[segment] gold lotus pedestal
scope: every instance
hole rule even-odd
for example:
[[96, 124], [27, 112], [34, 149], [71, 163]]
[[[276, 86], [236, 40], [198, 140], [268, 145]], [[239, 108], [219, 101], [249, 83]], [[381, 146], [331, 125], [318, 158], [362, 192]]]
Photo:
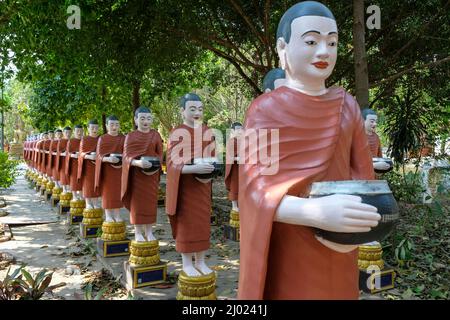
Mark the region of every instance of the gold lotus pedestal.
[[68, 223], [71, 225], [78, 224], [82, 222], [83, 218], [83, 211], [85, 207], [85, 200], [79, 200], [75, 199], [70, 201], [70, 208], [68, 218]]
[[45, 193], [46, 191], [46, 186], [49, 181], [47, 178], [43, 177], [39, 180], [40, 187], [38, 191], [40, 192], [40, 194], [42, 197], [46, 197]]
[[52, 189], [51, 202], [52, 207], [56, 207], [60, 200], [60, 196], [62, 192], [62, 188], [56, 186]]
[[65, 214], [69, 212], [70, 210], [70, 203], [73, 197], [73, 194], [70, 192], [63, 192], [60, 196], [60, 200], [58, 205], [59, 207], [59, 214]]
[[128, 290], [162, 283], [166, 281], [167, 269], [167, 262], [160, 260], [159, 251], [159, 245], [158, 240], [139, 242], [132, 240], [130, 247], [130, 255], [129, 260], [124, 262], [124, 268], [125, 272], [124, 285]]
[[240, 241], [240, 227], [239, 212], [234, 210], [231, 210], [229, 224], [225, 225], [225, 230], [224, 228], [226, 238], [236, 242]]
[[103, 220], [103, 208], [85, 208], [83, 211], [83, 219], [80, 225], [80, 236], [83, 238], [97, 238], [97, 231], [101, 228]]
[[216, 277], [215, 272], [206, 275], [198, 276], [189, 276], [183, 271], [179, 274], [178, 281], [178, 292], [176, 298], [178, 300], [217, 300], [215, 289], [216, 289]]
[[52, 195], [53, 190], [55, 186], [55, 183], [52, 181], [48, 181], [46, 184], [45, 189], [45, 193], [44, 197], [47, 201], [51, 201]]
[[126, 238], [126, 226], [125, 222], [108, 222], [104, 221], [102, 225], [102, 233], [101, 238], [97, 238], [97, 246], [99, 250], [99, 254], [103, 257], [107, 257], [124, 256], [130, 254], [130, 240]]
[[382, 256], [382, 248], [380, 244], [367, 244], [359, 246], [358, 266], [359, 268], [359, 289], [368, 293], [375, 293], [393, 288], [396, 274], [394, 270], [390, 268], [386, 268]]

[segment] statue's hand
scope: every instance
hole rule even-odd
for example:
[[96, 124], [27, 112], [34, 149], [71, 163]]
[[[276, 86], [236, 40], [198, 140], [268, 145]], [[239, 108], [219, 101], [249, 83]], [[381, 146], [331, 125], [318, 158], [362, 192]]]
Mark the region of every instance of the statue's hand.
[[325, 246], [328, 247], [328, 248], [341, 253], [347, 253], [352, 251], [358, 248], [358, 245], [346, 245], [333, 242], [325, 239], [316, 235], [315, 238]]
[[211, 173], [214, 169], [214, 165], [206, 163], [202, 163], [198, 164], [195, 164], [193, 169], [195, 173], [200, 174], [206, 174]]
[[152, 167], [152, 163], [148, 161], [144, 160], [139, 160], [141, 163], [141, 168], [146, 169], [148, 169]]
[[115, 164], [119, 162], [120, 161], [119, 158], [112, 156], [106, 158], [110, 159], [108, 161], [113, 164]]
[[375, 162], [373, 165], [374, 169], [381, 170], [388, 170], [390, 168], [390, 164], [389, 164], [385, 162]]
[[336, 194], [318, 198], [308, 199], [308, 204], [305, 205], [315, 217], [316, 227], [320, 229], [335, 232], [345, 232], [349, 233], [358, 232], [366, 232], [370, 231], [372, 227], [376, 227], [381, 217], [377, 212], [377, 207], [362, 203], [361, 197], [350, 195]]

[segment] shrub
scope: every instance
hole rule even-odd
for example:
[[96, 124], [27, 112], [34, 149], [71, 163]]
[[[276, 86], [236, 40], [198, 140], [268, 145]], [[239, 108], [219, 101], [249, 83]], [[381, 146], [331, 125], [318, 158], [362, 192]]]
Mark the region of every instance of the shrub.
[[8, 188], [14, 184], [16, 179], [18, 175], [18, 161], [14, 160], [10, 160], [7, 153], [0, 151], [0, 189], [3, 188]]

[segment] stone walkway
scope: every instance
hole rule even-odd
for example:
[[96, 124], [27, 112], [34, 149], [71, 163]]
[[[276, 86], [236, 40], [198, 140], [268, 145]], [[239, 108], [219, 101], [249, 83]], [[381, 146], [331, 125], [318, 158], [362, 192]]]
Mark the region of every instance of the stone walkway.
[[[15, 259], [15, 263], [11, 266], [12, 270], [21, 263], [25, 263], [28, 270], [34, 273], [43, 268], [54, 270], [52, 285], [63, 282], [67, 284], [53, 291], [56, 299], [77, 299], [76, 295], [83, 295], [82, 286], [87, 277], [104, 268], [110, 271], [116, 279], [123, 277], [123, 263], [128, 257], [102, 258], [89, 249], [95, 247], [95, 240], [89, 240], [80, 239], [77, 225], [71, 226], [66, 223], [66, 215], [60, 216], [57, 211], [34, 190], [30, 188], [23, 175], [25, 171], [25, 166], [21, 166], [21, 174], [15, 185], [1, 196], [7, 201], [8, 205], [5, 209], [9, 212], [8, 216], [0, 218], [0, 223], [9, 225], [13, 235], [12, 240], [0, 243], [0, 253], [6, 253], [12, 255]], [[211, 247], [207, 255], [207, 264], [217, 272], [217, 286], [216, 293], [220, 299], [236, 299], [239, 264], [239, 243], [225, 240], [223, 236], [222, 227], [212, 226], [211, 231]], [[181, 256], [175, 250], [175, 243], [172, 237], [170, 225], [163, 207], [158, 207], [157, 223], [154, 227], [154, 234], [160, 241], [160, 258], [168, 262], [168, 273], [173, 279], [181, 270]], [[177, 288], [176, 284], [163, 286], [149, 287], [133, 290], [132, 294], [137, 298], [148, 299], [175, 299]], [[126, 219], [128, 237], [133, 240], [133, 228], [129, 224], [129, 218], [128, 211], [123, 208], [122, 217]], [[6, 268], [0, 268], [0, 280], [6, 273]], [[126, 295], [121, 295], [112, 299], [126, 299]]]

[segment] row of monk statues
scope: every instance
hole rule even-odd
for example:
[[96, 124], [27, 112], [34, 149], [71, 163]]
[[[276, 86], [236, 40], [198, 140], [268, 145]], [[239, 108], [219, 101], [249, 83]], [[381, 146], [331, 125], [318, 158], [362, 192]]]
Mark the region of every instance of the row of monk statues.
[[[361, 285], [359, 271], [373, 264], [383, 270], [380, 241], [390, 233], [398, 218], [398, 209], [387, 184], [379, 175], [392, 168], [392, 162], [381, 154], [380, 140], [375, 132], [377, 116], [373, 110], [365, 109], [362, 113], [356, 99], [341, 87], [326, 87], [326, 81], [336, 65], [339, 33], [335, 18], [329, 8], [317, 1], [304, 1], [291, 6], [280, 19], [276, 35], [276, 46], [280, 67], [269, 72], [263, 80], [263, 94], [253, 100], [247, 110], [244, 123], [235, 122], [231, 126], [233, 135], [226, 143], [225, 180], [235, 220], [240, 229], [240, 268], [238, 290], [238, 299], [358, 299]], [[167, 166], [165, 209], [171, 224], [173, 237], [182, 259], [182, 271], [179, 278], [179, 288], [201, 286], [205, 298], [214, 298], [214, 273], [204, 261], [210, 243], [210, 222], [212, 202], [212, 181], [222, 162], [216, 148], [217, 137], [203, 121], [203, 102], [197, 94], [188, 93], [180, 101], [180, 112], [184, 122], [170, 132], [164, 160], [162, 137], [151, 126], [153, 117], [150, 108], [140, 106], [133, 115], [137, 129], [124, 136], [118, 132], [120, 125], [117, 117], [109, 116], [106, 122], [107, 134], [98, 137], [98, 124], [94, 119], [88, 123], [88, 135], [83, 137], [83, 126], [76, 125], [71, 139], [71, 128], [43, 133], [26, 141], [25, 158], [32, 169], [74, 195], [74, 199], [83, 199], [92, 219], [98, 217], [95, 210], [104, 209], [107, 223], [121, 223], [120, 207], [127, 208], [136, 234], [131, 246], [132, 261], [149, 260], [151, 255], [138, 255], [143, 252], [156, 252], [156, 247], [144, 244], [156, 241], [151, 228], [156, 221], [158, 191], [163, 161]], [[184, 290], [177, 298], [189, 296]]]

